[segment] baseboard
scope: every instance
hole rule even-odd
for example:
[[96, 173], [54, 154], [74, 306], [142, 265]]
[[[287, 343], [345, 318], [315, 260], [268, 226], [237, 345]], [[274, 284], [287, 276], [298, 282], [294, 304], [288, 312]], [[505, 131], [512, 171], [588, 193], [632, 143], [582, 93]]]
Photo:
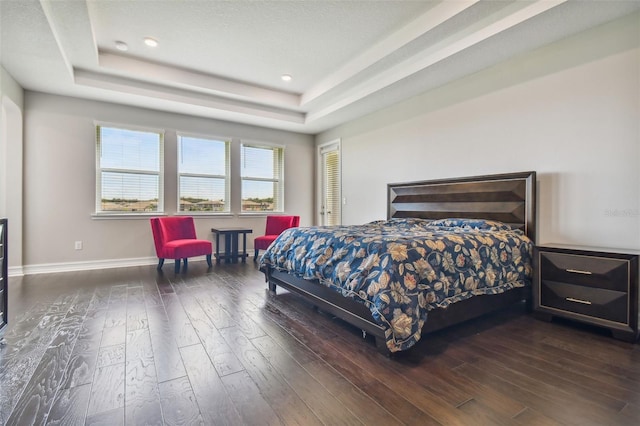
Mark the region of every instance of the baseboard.
[[126, 267], [153, 265], [157, 265], [158, 259], [154, 257], [146, 257], [142, 258], [115, 259], [91, 261], [64, 263], [38, 264], [34, 265], [26, 265], [22, 267], [9, 268], [9, 276], [13, 276], [12, 273], [14, 269], [21, 269], [22, 274], [15, 274], [15, 276], [20, 275], [29, 275], [47, 273], [69, 272]]
[[7, 272], [9, 277], [17, 277], [22, 276], [24, 275], [24, 271], [22, 266], [19, 266], [15, 267], [8, 267], [8, 271]]

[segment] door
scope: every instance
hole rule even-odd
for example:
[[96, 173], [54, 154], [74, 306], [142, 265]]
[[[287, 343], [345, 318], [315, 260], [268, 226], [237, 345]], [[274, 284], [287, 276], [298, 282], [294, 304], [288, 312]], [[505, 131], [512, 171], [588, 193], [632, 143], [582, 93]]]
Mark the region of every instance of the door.
[[334, 141], [319, 147], [319, 163], [320, 177], [319, 224], [325, 226], [341, 225], [341, 178], [340, 155], [340, 141]]

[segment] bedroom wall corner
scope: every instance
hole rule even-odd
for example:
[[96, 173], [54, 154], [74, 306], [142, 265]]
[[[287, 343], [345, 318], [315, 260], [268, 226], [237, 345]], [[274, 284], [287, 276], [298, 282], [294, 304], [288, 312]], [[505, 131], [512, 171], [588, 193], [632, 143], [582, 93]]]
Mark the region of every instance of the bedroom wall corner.
[[7, 217], [9, 221], [8, 264], [10, 275], [22, 275], [22, 244], [23, 228], [22, 221], [23, 213], [22, 209], [23, 195], [23, 116], [24, 92], [22, 88], [4, 68], [0, 65], [0, 217]]

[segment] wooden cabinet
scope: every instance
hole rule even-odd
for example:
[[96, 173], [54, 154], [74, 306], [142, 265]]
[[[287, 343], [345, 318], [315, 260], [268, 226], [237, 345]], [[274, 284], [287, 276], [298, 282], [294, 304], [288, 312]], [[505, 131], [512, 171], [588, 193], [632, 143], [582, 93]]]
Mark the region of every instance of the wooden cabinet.
[[639, 271], [639, 253], [623, 251], [619, 252], [605, 251], [590, 248], [548, 245], [536, 248], [534, 257], [535, 273], [533, 289], [534, 313], [539, 318], [549, 320], [554, 316], [562, 317], [585, 322], [610, 329], [614, 337], [628, 341], [634, 341], [638, 339]]
[[7, 310], [8, 298], [7, 292], [8, 286], [7, 270], [8, 266], [7, 261], [7, 219], [0, 219], [0, 332], [6, 326], [8, 319], [8, 314]]

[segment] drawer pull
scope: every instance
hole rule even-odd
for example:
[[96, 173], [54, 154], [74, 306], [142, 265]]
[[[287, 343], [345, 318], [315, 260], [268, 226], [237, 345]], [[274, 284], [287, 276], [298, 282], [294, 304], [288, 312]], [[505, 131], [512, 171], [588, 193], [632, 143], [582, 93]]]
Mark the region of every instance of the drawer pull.
[[580, 304], [591, 305], [592, 303], [593, 302], [586, 300], [576, 299], [571, 297], [567, 297], [564, 299], [571, 302], [582, 303]]
[[592, 275], [592, 272], [588, 271], [573, 269], [566, 269], [566, 272], [581, 274], [586, 275]]

